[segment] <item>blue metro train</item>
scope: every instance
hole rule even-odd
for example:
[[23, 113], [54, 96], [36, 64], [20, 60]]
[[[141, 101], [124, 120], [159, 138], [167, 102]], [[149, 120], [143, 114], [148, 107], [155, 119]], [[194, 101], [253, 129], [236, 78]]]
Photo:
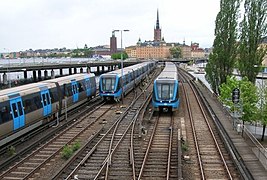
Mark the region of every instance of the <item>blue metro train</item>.
[[177, 111], [179, 106], [179, 84], [178, 79], [177, 68], [175, 64], [171, 62], [165, 62], [165, 67], [161, 73], [154, 82], [153, 91], [152, 104], [154, 111]]
[[96, 83], [95, 76], [92, 72], [91, 74], [83, 73], [58, 78], [11, 88], [0, 91], [0, 147], [26, 133], [46, 123], [55, 119], [57, 112], [59, 116], [66, 111], [76, 107], [96, 95]]
[[[106, 73], [101, 75], [99, 79], [99, 93], [101, 97], [105, 100], [113, 100], [118, 101], [122, 98], [122, 93], [125, 95], [133, 89], [136, 85], [140, 83], [143, 78], [147, 75], [155, 68], [157, 62], [151, 61], [147, 62], [145, 62], [123, 68], [123, 78], [121, 73], [121, 69]], [[122, 84], [123, 81], [123, 86]]]

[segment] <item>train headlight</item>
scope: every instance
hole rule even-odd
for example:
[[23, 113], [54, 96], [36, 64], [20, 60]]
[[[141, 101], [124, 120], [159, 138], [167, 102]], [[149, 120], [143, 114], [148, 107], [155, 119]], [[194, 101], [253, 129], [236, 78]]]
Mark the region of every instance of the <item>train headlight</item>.
[[162, 101], [159, 102], [162, 103]]
[[171, 103], [171, 101], [168, 102]]

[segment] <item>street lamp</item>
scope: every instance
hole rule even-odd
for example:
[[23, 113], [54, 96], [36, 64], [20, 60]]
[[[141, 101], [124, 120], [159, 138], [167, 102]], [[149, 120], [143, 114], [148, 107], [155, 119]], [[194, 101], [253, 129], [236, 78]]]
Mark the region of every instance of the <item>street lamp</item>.
[[123, 92], [124, 94], [123, 87], [123, 61], [122, 46], [122, 32], [125, 31], [123, 32], [127, 32], [130, 30], [125, 29], [127, 30], [115, 30], [111, 31], [115, 33], [116, 32], [121, 32], [121, 78], [122, 90], [122, 94], [121, 101], [123, 105], [123, 95], [124, 97]]
[[10, 75], [6, 77], [9, 77], [7, 78], [9, 87], [10, 89], [11, 87], [11, 81], [10, 68], [10, 50], [6, 48], [4, 48], [5, 52], [6, 50], [8, 54], [8, 60], [7, 73]]

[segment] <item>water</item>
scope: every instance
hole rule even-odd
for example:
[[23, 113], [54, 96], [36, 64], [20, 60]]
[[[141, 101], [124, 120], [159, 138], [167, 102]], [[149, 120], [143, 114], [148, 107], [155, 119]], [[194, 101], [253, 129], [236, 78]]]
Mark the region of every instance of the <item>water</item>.
[[[263, 74], [259, 73], [258, 78], [256, 80], [255, 84], [257, 87], [259, 89], [267, 87], [267, 80], [264, 72]], [[207, 88], [212, 92], [213, 92], [210, 85], [205, 78], [205, 74], [197, 74], [193, 72], [190, 71], [190, 75], [191, 74], [199, 80], [203, 82], [204, 86], [205, 84]], [[188, 67], [191, 69], [195, 71], [195, 67], [194, 66], [192, 67]], [[240, 76], [237, 76], [237, 79], [240, 79]], [[260, 77], [262, 76], [265, 78]]]

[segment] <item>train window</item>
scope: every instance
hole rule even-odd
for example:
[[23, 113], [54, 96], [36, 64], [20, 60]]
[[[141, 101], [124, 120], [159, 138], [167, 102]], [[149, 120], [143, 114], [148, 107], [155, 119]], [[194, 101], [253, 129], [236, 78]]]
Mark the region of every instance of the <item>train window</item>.
[[34, 96], [33, 100], [34, 98], [34, 100], [31, 107], [34, 105], [36, 106], [36, 109], [38, 109], [42, 107], [41, 100], [39, 96], [40, 95], [35, 95], [37, 96]]
[[66, 89], [67, 87], [67, 96], [71, 96], [73, 93], [72, 94], [72, 89], [70, 84], [67, 84]]
[[45, 94], [42, 94], [42, 100], [45, 107], [47, 105], [46, 98]]
[[84, 90], [83, 86], [82, 86], [81, 82], [78, 82], [78, 92], [83, 92]]
[[103, 78], [102, 81], [102, 90], [105, 91], [113, 91], [115, 86], [115, 81], [116, 83], [115, 78], [111, 77], [106, 77], [108, 78]]
[[173, 98], [173, 94], [174, 84], [159, 84], [157, 85], [158, 89], [158, 95], [159, 99], [164, 100], [169, 100]]
[[48, 93], [46, 93], [46, 98], [48, 106], [50, 104], [51, 104], [50, 98]]
[[127, 80], [126, 76], [123, 76], [123, 85], [125, 86], [127, 84]]
[[9, 121], [10, 118], [9, 117], [10, 114], [7, 106], [2, 106], [0, 110], [1, 110], [0, 113], [0, 124], [4, 123], [8, 121]]
[[18, 107], [19, 115], [23, 115], [22, 106], [21, 101], [18, 101], [17, 105], [18, 103]]
[[17, 118], [18, 117], [17, 106], [16, 108], [16, 103], [13, 103], [12, 105], [13, 115], [14, 113], [14, 118]]
[[66, 84], [64, 84], [62, 89], [62, 87], [61, 86], [62, 90], [62, 93], [64, 97], [68, 95], [67, 92]]
[[90, 81], [91, 85], [90, 88], [92, 88], [96, 86], [96, 82], [94, 77], [92, 77]]
[[88, 84], [84, 81], [80, 81], [78, 82], [79, 92], [85, 91], [87, 88], [86, 84]]
[[25, 104], [24, 109], [24, 110], [26, 114], [30, 112], [31, 112], [31, 100], [30, 99], [26, 99], [24, 102], [24, 106]]
[[51, 102], [53, 103], [58, 101], [59, 97], [58, 92], [57, 94], [56, 88], [54, 88], [50, 90]]

